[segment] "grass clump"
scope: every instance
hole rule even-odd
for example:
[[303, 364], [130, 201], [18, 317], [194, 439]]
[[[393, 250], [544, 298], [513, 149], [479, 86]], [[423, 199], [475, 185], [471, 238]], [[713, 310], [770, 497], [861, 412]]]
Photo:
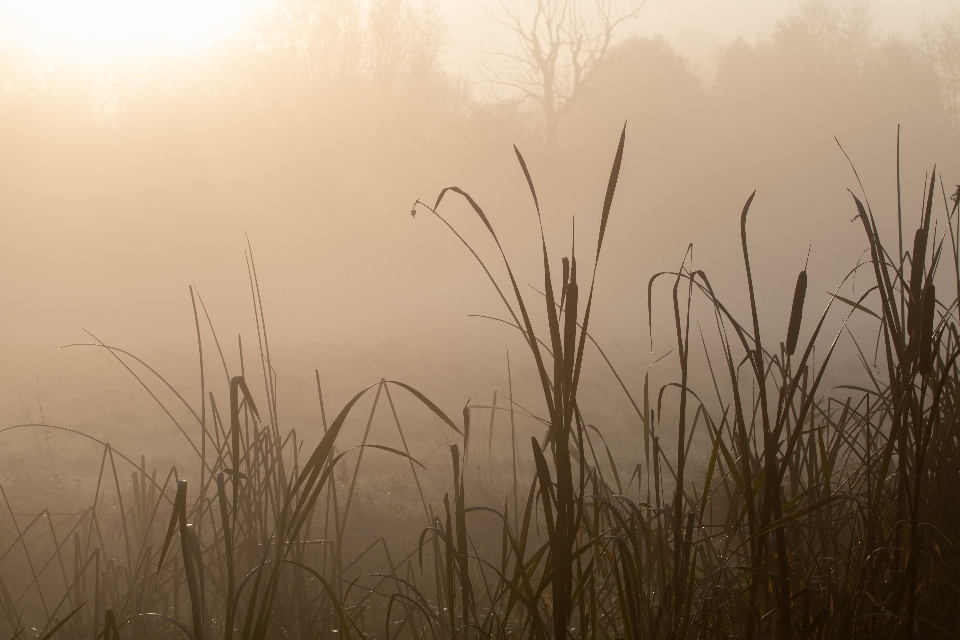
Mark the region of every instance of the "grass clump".
[[[868, 271], [873, 285], [855, 301], [834, 293], [804, 345], [799, 342], [807, 291], [806, 267], [798, 276], [784, 341], [766, 333], [758, 318], [747, 231], [753, 194], [740, 213], [741, 247], [750, 302], [745, 323], [716, 295], [707, 274], [684, 264], [649, 280], [671, 282], [678, 368], [676, 424], [667, 424], [651, 402], [649, 374], [639, 401], [616, 375], [641, 424], [644, 456], [627, 470], [619, 469], [600, 431], [582, 415], [578, 396], [585, 352], [595, 342], [588, 332], [598, 263], [613, 204], [625, 143], [622, 132], [604, 196], [592, 271], [586, 288], [575, 254], [561, 259], [558, 277], [541, 229], [543, 283], [541, 316], [526, 300], [488, 216], [471, 196], [455, 186], [442, 191], [433, 206], [416, 202], [446, 223], [482, 265], [536, 365], [546, 415], [525, 413], [510, 393], [495, 395], [490, 409], [511, 415], [511, 489], [500, 504], [473, 504], [468, 493], [471, 451], [484, 445], [468, 402], [459, 425], [416, 388], [383, 379], [356, 394], [338, 413], [311, 454], [302, 456], [295, 429], [281, 434], [263, 317], [254, 283], [265, 393], [259, 408], [243, 376], [231, 377], [224, 421], [212, 392], [194, 415], [201, 429], [199, 481], [195, 489], [173, 469], [163, 481], [126, 458], [135, 469], [124, 490], [116, 452], [104, 443], [100, 480], [118, 507], [107, 514], [99, 487], [94, 505], [66, 524], [44, 514], [25, 524], [11, 516], [2, 554], [29, 586], [0, 581], [0, 622], [12, 636], [52, 638], [353, 638], [531, 638], [538, 639], [954, 637], [960, 621], [956, 575], [960, 574], [960, 520], [950, 498], [960, 493], [960, 341], [955, 319], [960, 292], [960, 226], [955, 230], [959, 197], [949, 202], [940, 179], [946, 227], [937, 235], [934, 212], [939, 176], [932, 172], [911, 251], [886, 249], [867, 199], [851, 198], [870, 252], [847, 276]], [[429, 526], [396, 557], [382, 536], [352, 558], [344, 536], [365, 449], [381, 449], [407, 463]], [[407, 392], [449, 430], [452, 477], [442, 504], [428, 504], [390, 390]], [[362, 397], [389, 402], [403, 447], [393, 448], [369, 442], [371, 416], [344, 483], [330, 481], [348, 451], [337, 444], [344, 423]], [[452, 196], [463, 197], [497, 245], [507, 279], [501, 282], [438, 209]], [[839, 402], [820, 388], [844, 333], [859, 352], [869, 383], [839, 385], [850, 396]], [[704, 393], [691, 388], [691, 350], [699, 348], [690, 328], [701, 312], [712, 320], [717, 348], [700, 338], [713, 388]], [[870, 365], [847, 321], [858, 313], [876, 323], [879, 369]], [[525, 448], [514, 435], [518, 414], [543, 427]], [[690, 450], [696, 434], [711, 444], [705, 469], [691, 465]], [[382, 549], [384, 559], [374, 571], [356, 571], [359, 561]], [[838, 331], [827, 336], [826, 317], [835, 306], [845, 314]], [[516, 151], [538, 215], [540, 202], [520, 151]], [[526, 450], [533, 474], [527, 487], [518, 481]], [[661, 446], [661, 435], [676, 433], [676, 451]], [[946, 256], [954, 273], [938, 273]], [[814, 366], [815, 345], [826, 353]]]

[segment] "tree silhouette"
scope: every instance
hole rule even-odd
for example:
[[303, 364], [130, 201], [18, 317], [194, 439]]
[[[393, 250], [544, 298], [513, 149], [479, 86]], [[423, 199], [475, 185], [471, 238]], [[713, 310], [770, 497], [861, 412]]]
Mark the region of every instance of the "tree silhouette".
[[946, 108], [951, 117], [952, 124], [956, 127], [960, 127], [960, 9], [955, 8], [938, 21], [925, 23], [921, 33], [921, 46], [931, 66], [935, 71], [941, 84], [941, 89]]
[[501, 0], [498, 10], [491, 12], [491, 17], [512, 36], [512, 45], [488, 50], [484, 73], [496, 92], [519, 104], [530, 102], [535, 103], [547, 148], [558, 148], [561, 123], [571, 112], [583, 94], [588, 82], [608, 60], [610, 49], [617, 31], [627, 21], [637, 17], [646, 0], [595, 0], [591, 2], [580, 0], [521, 0], [511, 7]]

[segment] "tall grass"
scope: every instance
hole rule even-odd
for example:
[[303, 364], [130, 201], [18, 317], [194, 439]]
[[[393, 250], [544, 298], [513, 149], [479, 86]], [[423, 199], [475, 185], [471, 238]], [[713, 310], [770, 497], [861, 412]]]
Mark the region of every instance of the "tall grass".
[[[639, 420], [644, 459], [620, 470], [601, 433], [581, 412], [579, 392], [585, 352], [599, 346], [588, 333], [597, 268], [614, 203], [626, 134], [620, 138], [600, 212], [599, 232], [587, 286], [575, 255], [552, 259], [541, 230], [543, 278], [539, 312], [525, 298], [489, 218], [473, 197], [455, 186], [442, 191], [433, 206], [416, 201], [456, 234], [485, 271], [537, 367], [545, 415], [524, 411], [510, 392], [495, 394], [491, 405], [466, 405], [460, 425], [408, 384], [382, 380], [358, 392], [338, 413], [311, 454], [301, 456], [296, 430], [279, 431], [276, 388], [252, 256], [251, 279], [265, 388], [259, 407], [243, 375], [232, 377], [223, 418], [213, 393], [205, 390], [201, 348], [201, 408], [190, 410], [200, 429], [198, 484], [193, 487], [174, 468], [162, 479], [105, 444], [95, 503], [77, 517], [58, 523], [48, 512], [22, 522], [8, 506], [8, 531], [0, 559], [0, 625], [10, 636], [54, 638], [178, 637], [231, 639], [364, 637], [457, 638], [746, 638], [955, 637], [960, 624], [960, 520], [950, 498], [960, 494], [960, 392], [956, 364], [960, 349], [956, 318], [960, 289], [960, 229], [957, 225], [958, 194], [950, 201], [935, 169], [931, 174], [912, 249], [904, 251], [901, 225], [896, 253], [886, 249], [867, 198], [851, 196], [870, 252], [847, 276], [867, 271], [875, 283], [856, 300], [840, 296], [845, 278], [818, 317], [806, 313], [807, 268], [797, 277], [788, 326], [783, 334], [760, 324], [750, 258], [748, 197], [739, 220], [749, 309], [738, 314], [717, 297], [707, 275], [684, 262], [677, 271], [658, 274], [648, 282], [649, 310], [655, 286], [670, 284], [678, 366], [676, 424], [663, 421], [663, 390], [652, 403], [649, 375], [637, 398], [613, 371]], [[393, 553], [383, 536], [351, 559], [344, 537], [365, 449], [378, 448], [408, 464], [428, 524], [415, 544]], [[411, 455], [390, 390], [407, 392], [449, 430], [452, 478], [442, 504], [428, 504], [421, 482], [422, 465]], [[474, 504], [468, 494], [470, 462], [482, 454], [481, 413], [489, 410], [488, 461], [496, 412], [509, 413], [511, 465], [502, 504]], [[500, 279], [441, 212], [441, 204], [454, 195], [464, 199], [495, 242], [507, 279]], [[330, 481], [349, 450], [337, 446], [343, 424], [365, 394], [375, 396], [348, 483]], [[821, 388], [839, 341], [848, 339], [860, 356], [868, 384], [840, 384], [841, 402]], [[374, 411], [386, 399], [403, 446], [392, 448], [369, 442]], [[712, 384], [705, 390], [692, 389], [691, 352], [702, 350]], [[542, 426], [527, 448], [515, 436], [518, 416]], [[847, 323], [855, 313], [871, 319], [878, 335], [856, 336]], [[705, 468], [690, 463], [696, 435], [710, 444]], [[384, 560], [375, 571], [356, 572], [357, 561], [382, 548]], [[707, 316], [715, 329], [715, 349], [690, 328]], [[539, 217], [539, 202], [530, 173], [519, 151], [515, 152]], [[874, 368], [862, 345], [875, 342], [881, 367]], [[533, 480], [521, 485], [523, 458], [532, 462]], [[802, 322], [814, 322], [807, 344], [798, 344]], [[938, 198], [944, 203], [941, 233], [934, 222]], [[130, 354], [96, 342], [125, 363]], [[499, 538], [499, 554], [481, 539]], [[663, 438], [676, 441], [675, 452], [660, 445]]]

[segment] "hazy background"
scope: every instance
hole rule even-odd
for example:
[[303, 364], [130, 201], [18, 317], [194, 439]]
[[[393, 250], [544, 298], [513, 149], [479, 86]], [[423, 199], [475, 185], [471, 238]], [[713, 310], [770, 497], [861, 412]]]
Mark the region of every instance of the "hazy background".
[[[410, 205], [418, 198], [431, 205], [443, 186], [460, 185], [486, 209], [522, 282], [542, 288], [536, 215], [511, 145], [522, 150], [537, 186], [546, 235], [556, 260], [570, 252], [574, 217], [581, 270], [591, 269], [599, 211], [620, 131], [627, 122], [626, 152], [599, 275], [591, 327], [634, 392], [648, 365], [674, 345], [669, 285], [654, 287], [653, 354], [647, 332], [647, 282], [655, 272], [677, 268], [689, 244], [717, 290], [746, 319], [738, 219], [745, 199], [757, 189], [749, 231], [762, 320], [773, 344], [783, 339], [794, 281], [810, 250], [810, 293], [803, 332], [866, 247], [848, 189], [860, 190], [835, 136], [854, 162], [886, 239], [896, 243], [896, 128], [900, 124], [904, 214], [911, 237], [926, 178], [935, 162], [947, 185], [960, 182], [960, 14], [954, 2], [651, 1], [615, 31], [605, 63], [587, 83], [550, 141], [542, 109], [507, 85], [517, 39], [502, 23], [515, 4], [405, 0], [281, 0], [270, 2], [157, 3], [126, 13], [129, 3], [0, 2], [0, 426], [32, 422], [82, 429], [135, 456], [145, 451], [158, 467], [175, 462], [183, 442], [174, 425], [130, 375], [103, 350], [60, 346], [92, 340], [82, 329], [151, 363], [195, 405], [199, 400], [196, 330], [188, 285], [196, 286], [216, 331], [230, 376], [241, 371], [237, 335], [243, 335], [245, 372], [263, 388], [245, 249], [253, 247], [283, 423], [310, 439], [320, 432], [314, 368], [323, 382], [328, 416], [360, 388], [384, 376], [414, 384], [456, 417], [467, 397], [507, 390], [506, 352], [510, 348], [517, 399], [539, 409], [529, 356], [509, 328], [468, 314], [505, 317], [500, 301], [466, 248], [423, 207], [411, 218]], [[636, 421], [594, 352], [584, 399], [592, 419], [620, 440], [619, 453], [635, 452]], [[461, 200], [450, 198], [439, 210], [495, 265], [495, 246]], [[75, 446], [41, 428], [15, 436], [62, 471]], [[208, 389], [224, 398], [226, 376], [199, 301]], [[431, 453], [446, 437], [430, 423], [433, 435], [417, 436], [415, 455]], [[669, 359], [652, 371], [655, 389], [672, 378]], [[6, 448], [8, 481], [25, 462]]]

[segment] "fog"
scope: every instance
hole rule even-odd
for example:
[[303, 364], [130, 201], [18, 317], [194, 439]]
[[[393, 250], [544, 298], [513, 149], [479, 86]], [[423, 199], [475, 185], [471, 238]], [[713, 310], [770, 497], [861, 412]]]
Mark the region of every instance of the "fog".
[[[947, 185], [959, 181], [960, 13], [936, 13], [891, 32], [868, 4], [807, 2], [758, 21], [745, 37], [715, 32], [711, 47], [686, 47], [683, 28], [657, 34], [644, 22], [653, 2], [614, 34], [602, 65], [558, 123], [556, 141], [546, 139], [543, 109], [518, 97], [496, 53], [516, 51], [509, 36], [486, 23], [469, 36], [454, 5], [391, 0], [373, 2], [284, 0], [255, 12], [247, 24], [205, 47], [96, 59], [32, 47], [9, 29], [0, 49], [0, 273], [3, 374], [0, 384], [4, 426], [33, 421], [83, 429], [136, 455], [146, 446], [159, 461], [173, 462], [178, 434], [168, 418], [130, 375], [104, 350], [63, 345], [100, 341], [140, 355], [194, 402], [199, 399], [194, 289], [210, 386], [241, 370], [237, 336], [242, 335], [246, 367], [259, 372], [260, 350], [248, 259], [252, 255], [278, 390], [279, 417], [286, 426], [318, 426], [314, 368], [323, 383], [330, 413], [360, 388], [383, 377], [410, 382], [456, 416], [465, 398], [505, 391], [509, 348], [517, 392], [538, 409], [531, 357], [514, 329], [473, 315], [506, 317], [498, 295], [468, 250], [425, 206], [447, 185], [466, 190], [489, 216], [530, 305], [541, 310], [543, 278], [536, 211], [512, 145], [521, 151], [535, 183], [555, 271], [574, 243], [582, 269], [590, 272], [602, 201], [621, 130], [627, 126], [624, 159], [599, 268], [591, 331], [633, 391], [652, 362], [675, 346], [669, 284], [653, 287], [652, 351], [647, 319], [647, 284], [655, 272], [677, 270], [692, 242], [694, 263], [745, 322], [748, 317], [738, 218], [745, 201], [756, 190], [748, 229], [761, 318], [775, 345], [786, 328], [794, 279], [809, 258], [809, 308], [820, 310], [867, 247], [848, 188], [860, 196], [859, 176], [886, 239], [896, 238], [898, 126], [905, 227], [912, 228], [933, 163]], [[586, 365], [597, 373], [587, 392], [617, 403], [594, 402], [594, 419], [615, 431], [630, 428], [629, 406], [595, 351]], [[503, 279], [497, 248], [463, 200], [449, 194], [439, 210]], [[669, 360], [654, 370], [657, 386], [673, 379]], [[503, 16], [493, 4], [483, 21]], [[222, 365], [209, 326], [224, 351]]]

